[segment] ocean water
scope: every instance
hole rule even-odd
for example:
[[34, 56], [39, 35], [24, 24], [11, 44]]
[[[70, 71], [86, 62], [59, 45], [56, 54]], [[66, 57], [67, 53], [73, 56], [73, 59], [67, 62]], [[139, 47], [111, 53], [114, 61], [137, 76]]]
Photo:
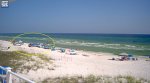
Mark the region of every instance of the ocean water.
[[[72, 48], [75, 49], [90, 51], [101, 52], [107, 52], [117, 54], [124, 52], [129, 53], [135, 55], [150, 55], [150, 35], [142, 34], [76, 34], [62, 33], [64, 34], [58, 33], [43, 33], [49, 36], [54, 40], [56, 47]], [[26, 34], [28, 35], [23, 35], [19, 37], [16, 38], [16, 40], [22, 40], [25, 42], [39, 42], [37, 43], [44, 42], [49, 42], [49, 38], [46, 37], [42, 35], [36, 34]], [[0, 35], [0, 39], [5, 40], [11, 40], [21, 33], [1, 33]]]

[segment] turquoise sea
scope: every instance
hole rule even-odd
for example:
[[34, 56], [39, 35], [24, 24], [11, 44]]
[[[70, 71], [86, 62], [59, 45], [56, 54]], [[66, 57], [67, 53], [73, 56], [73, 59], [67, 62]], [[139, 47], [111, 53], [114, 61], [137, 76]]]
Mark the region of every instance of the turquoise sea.
[[[56, 47], [60, 47], [69, 48], [77, 49], [89, 51], [102, 52], [107, 52], [117, 54], [124, 52], [126, 52], [135, 55], [150, 55], [150, 34], [84, 34], [78, 33], [74, 34], [68, 33], [43, 33], [49, 36], [54, 39], [55, 43], [56, 43]], [[16, 40], [22, 40], [25, 42], [39, 42], [37, 43], [43, 42], [47, 42], [48, 40], [48, 38], [42, 35], [36, 34], [29, 34], [27, 35], [23, 35], [19, 37], [16, 38]], [[3, 40], [11, 40], [16, 36], [23, 33], [0, 33], [0, 39]]]

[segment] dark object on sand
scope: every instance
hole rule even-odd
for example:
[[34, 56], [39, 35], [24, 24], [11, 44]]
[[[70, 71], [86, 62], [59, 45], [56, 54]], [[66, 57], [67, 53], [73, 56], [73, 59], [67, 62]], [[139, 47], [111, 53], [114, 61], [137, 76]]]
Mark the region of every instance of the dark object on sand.
[[61, 53], [64, 53], [66, 51], [64, 50], [66, 49], [62, 48], [60, 49]]
[[88, 57], [90, 55], [84, 54], [81, 55]]
[[31, 43], [27, 46], [32, 47], [40, 47], [40, 44], [35, 43]]
[[115, 60], [115, 58], [112, 58], [112, 60]]
[[7, 48], [10, 49], [10, 47]]

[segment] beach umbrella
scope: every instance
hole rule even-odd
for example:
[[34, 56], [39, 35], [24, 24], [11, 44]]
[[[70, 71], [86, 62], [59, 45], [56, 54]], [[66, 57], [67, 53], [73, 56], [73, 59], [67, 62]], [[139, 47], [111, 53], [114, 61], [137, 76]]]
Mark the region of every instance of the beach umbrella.
[[126, 53], [120, 53], [119, 56], [128, 56], [128, 54]]

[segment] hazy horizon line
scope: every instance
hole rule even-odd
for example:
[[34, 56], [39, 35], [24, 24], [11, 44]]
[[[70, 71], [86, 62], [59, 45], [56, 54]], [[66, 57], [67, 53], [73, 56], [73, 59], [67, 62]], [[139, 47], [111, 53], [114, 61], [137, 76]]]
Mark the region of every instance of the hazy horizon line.
[[133, 35], [131, 34], [135, 35], [133, 34], [138, 35], [150, 35], [150, 32], [149, 34], [147, 33], [68, 33], [64, 32], [66, 33], [62, 32], [63, 33], [58, 32], [54, 33], [56, 32], [48, 32], [50, 33], [46, 32], [0, 32], [0, 34], [8, 34], [8, 33], [12, 34], [16, 34], [29, 33], [39, 33], [52, 34], [124, 34]]

